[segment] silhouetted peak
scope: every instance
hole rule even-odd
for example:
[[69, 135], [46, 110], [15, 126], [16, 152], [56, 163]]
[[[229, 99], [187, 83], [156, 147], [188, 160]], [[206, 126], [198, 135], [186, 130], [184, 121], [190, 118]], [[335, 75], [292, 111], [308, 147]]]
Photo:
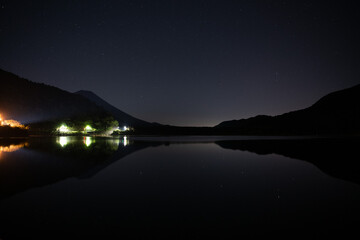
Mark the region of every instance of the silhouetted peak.
[[360, 84], [353, 87], [331, 93], [323, 97], [310, 107], [300, 110], [294, 111], [273, 117], [269, 116], [258, 116], [246, 119], [228, 121], [227, 120], [214, 127], [225, 129], [230, 134], [278, 135], [284, 135], [335, 134], [360, 134], [360, 108], [358, 104], [360, 101]]
[[107, 111], [112, 114], [119, 123], [121, 125], [126, 125], [134, 127], [151, 127], [154, 126], [150, 123], [136, 118], [122, 111], [114, 106], [110, 104], [100, 97], [94, 93], [90, 91], [86, 90], [81, 90], [74, 93], [80, 95], [81, 95]]
[[88, 118], [90, 119], [101, 116], [110, 116], [103, 109], [97, 106], [85, 98], [79, 95], [70, 93], [59, 88], [41, 83], [33, 82], [9, 72], [0, 69], [0, 79], [1, 83], [0, 92], [0, 112], [10, 119], [14, 119], [24, 124], [35, 124], [43, 122], [56, 121], [75, 117], [80, 118]]
[[93, 97], [98, 97], [94, 92], [87, 90], [80, 90], [74, 93], [75, 94], [84, 95], [95, 96]]
[[358, 85], [345, 89], [333, 92], [323, 97], [310, 107], [318, 108], [321, 107], [354, 107], [354, 104], [357, 105], [356, 103], [360, 101], [360, 84], [359, 83]]

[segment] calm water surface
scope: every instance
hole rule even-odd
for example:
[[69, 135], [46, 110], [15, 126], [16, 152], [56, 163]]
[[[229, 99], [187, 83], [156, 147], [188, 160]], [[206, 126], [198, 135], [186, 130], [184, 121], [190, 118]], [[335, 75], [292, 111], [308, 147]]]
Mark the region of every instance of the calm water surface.
[[291, 139], [225, 138], [221, 137], [121, 138], [57, 137], [8, 140], [0, 140], [0, 239], [86, 239], [90, 238], [105, 239], [203, 239], [216, 236], [221, 239], [232, 239], [242, 237], [273, 236], [293, 238], [322, 239], [328, 236], [353, 234], [355, 227], [359, 223], [360, 203], [359, 171], [355, 159], [360, 159], [353, 149], [359, 140]]

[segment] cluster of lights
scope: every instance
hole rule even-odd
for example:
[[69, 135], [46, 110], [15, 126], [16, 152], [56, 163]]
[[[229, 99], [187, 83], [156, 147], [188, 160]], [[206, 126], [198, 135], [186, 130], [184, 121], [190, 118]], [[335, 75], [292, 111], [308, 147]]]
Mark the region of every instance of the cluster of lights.
[[[67, 146], [70, 142], [70, 137], [66, 136], [61, 136], [57, 138], [57, 143], [63, 148]], [[95, 139], [91, 137], [87, 136], [83, 138], [83, 142], [86, 147], [90, 147], [91, 145], [91, 144], [95, 143]], [[128, 140], [127, 136], [124, 136], [122, 140], [121, 139], [121, 143], [125, 146], [129, 145], [129, 138]], [[119, 140], [117, 140], [117, 145], [119, 145]]]
[[[78, 131], [71, 130], [69, 127], [64, 124], [61, 125], [61, 126], [57, 128], [57, 131], [62, 134], [77, 133]], [[90, 133], [95, 131], [97, 130], [93, 128], [89, 125], [86, 125], [83, 130], [82, 132], [88, 134], [86, 133]], [[113, 131], [122, 132], [128, 131], [131, 129], [127, 126], [123, 126], [122, 128], [117, 128]]]
[[121, 132], [125, 132], [130, 130], [130, 127], [126, 126], [121, 127], [123, 128], [117, 127], [118, 128], [114, 129], [114, 132], [121, 133]]
[[65, 125], [61, 125], [58, 129], [59, 132], [62, 133], [66, 133], [70, 132], [69, 128]]
[[27, 128], [19, 122], [15, 120], [5, 120], [1, 115], [0, 113], [0, 126], [7, 126], [14, 127], [23, 128]]
[[[64, 124], [62, 124], [58, 129], [57, 127], [57, 131], [60, 133], [64, 133], [62, 134], [69, 133], [76, 133], [76, 131], [71, 130], [69, 127]], [[86, 125], [83, 132], [86, 133], [92, 132], [96, 130], [89, 125]]]
[[[57, 143], [62, 147], [63, 147], [67, 146], [70, 142], [70, 138], [66, 136], [61, 136], [57, 139]], [[86, 147], [90, 147], [91, 144], [94, 143], [94, 139], [91, 139], [93, 138], [86, 136], [88, 137], [84, 137], [83, 142]]]

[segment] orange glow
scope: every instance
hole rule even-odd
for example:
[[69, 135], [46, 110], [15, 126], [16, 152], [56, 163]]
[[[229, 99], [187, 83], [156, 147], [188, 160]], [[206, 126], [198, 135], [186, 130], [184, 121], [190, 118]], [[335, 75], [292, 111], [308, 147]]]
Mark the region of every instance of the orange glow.
[[0, 113], [0, 126], [8, 126], [12, 127], [25, 128], [23, 129], [28, 128], [26, 127], [19, 122], [15, 120], [7, 120], [3, 119], [2, 115]]
[[6, 146], [0, 146], [0, 160], [1, 158], [2, 153], [8, 153], [13, 152], [25, 147], [29, 146], [29, 144], [27, 143], [23, 143], [19, 144], [13, 144]]
[[0, 146], [0, 152], [13, 152], [18, 150], [24, 147], [28, 146], [28, 143], [24, 143], [20, 144], [5, 146]]

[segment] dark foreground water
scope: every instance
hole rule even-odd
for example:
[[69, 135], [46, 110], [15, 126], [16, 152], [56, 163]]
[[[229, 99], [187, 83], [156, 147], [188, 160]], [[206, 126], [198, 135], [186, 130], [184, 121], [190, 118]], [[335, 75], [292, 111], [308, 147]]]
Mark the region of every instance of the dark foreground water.
[[325, 239], [332, 236], [345, 237], [359, 235], [360, 203], [359, 139], [291, 139], [203, 137], [161, 138], [116, 138], [112, 139], [84, 137], [60, 137], [7, 140], [0, 140], [0, 240], [23, 239], [207, 239], [212, 236], [221, 239], [250, 239], [271, 237], [293, 239]]

